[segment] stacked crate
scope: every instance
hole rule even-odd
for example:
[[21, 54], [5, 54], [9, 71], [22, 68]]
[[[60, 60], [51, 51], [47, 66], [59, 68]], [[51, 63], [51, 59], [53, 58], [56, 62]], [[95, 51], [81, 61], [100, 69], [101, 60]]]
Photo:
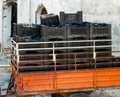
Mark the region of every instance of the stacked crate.
[[[13, 36], [14, 41], [16, 41], [18, 43], [24, 42], [22, 43], [30, 42], [34, 42], [41, 41], [41, 27], [40, 25], [32, 24], [14, 24], [14, 38]], [[20, 61], [24, 61], [37, 60], [42, 60], [43, 58], [43, 56], [37, 57], [39, 56], [35, 56], [33, 55], [39, 54], [43, 54], [43, 51], [42, 50], [38, 50], [34, 51], [35, 50], [28, 51], [30, 50], [27, 50], [23, 51], [19, 51], [19, 57]], [[27, 63], [23, 63], [25, 64], [21, 63], [17, 64], [19, 67], [23, 66], [26, 68], [19, 68], [18, 71], [21, 72], [36, 71], [37, 71], [42, 69], [36, 68], [27, 68], [25, 67], [32, 66], [39, 66], [43, 63], [30, 62], [32, 63], [29, 62]], [[43, 45], [39, 44], [21, 44], [17, 47], [20, 49], [24, 49], [35, 48], [43, 47]], [[15, 64], [15, 62], [16, 61], [12, 60], [12, 64]], [[34, 56], [31, 56], [32, 55]]]
[[[47, 41], [65, 41], [76, 40], [78, 37], [78, 40], [81, 40], [83, 38], [88, 39], [89, 35], [88, 28], [89, 26], [84, 23], [82, 23], [82, 11], [80, 11], [76, 13], [68, 13], [60, 12], [60, 20], [60, 25], [58, 26], [58, 21], [57, 24], [56, 21], [55, 23], [56, 19], [55, 16], [53, 20], [53, 17], [51, 21], [51, 19], [50, 16], [46, 18], [45, 17], [43, 22], [43, 18], [41, 21], [41, 23], [42, 21], [44, 25], [45, 24], [45, 26], [42, 26], [42, 38], [43, 36], [42, 40]], [[70, 44], [66, 44], [62, 43], [64, 44], [58, 44], [54, 46], [61, 47], [74, 46], [74, 42], [72, 45], [72, 43]], [[71, 53], [75, 50], [71, 50], [65, 49], [61, 51], [57, 51], [55, 52], [67, 53]], [[47, 20], [50, 19], [48, 20], [53, 22], [50, 24], [52, 25], [47, 25], [47, 22], [46, 25], [44, 22], [46, 22], [45, 20]], [[68, 55], [67, 56], [65, 55], [64, 57], [62, 56], [63, 59], [68, 58], [68, 57], [73, 58]], [[68, 60], [67, 62], [65, 62], [65, 64], [67, 63], [70, 64]], [[48, 47], [52, 47], [49, 45], [45, 46]], [[83, 43], [81, 43], [80, 46], [82, 46], [81, 44]], [[84, 36], [85, 34], [85, 38]], [[63, 62], [62, 64], [64, 64]], [[76, 27], [77, 26], [79, 27]]]
[[[58, 15], [48, 14], [44, 15], [40, 15], [41, 25], [25, 24], [14, 24], [14, 38], [16, 42], [46, 42], [42, 44], [22, 44], [18, 47], [22, 49], [29, 48], [45, 48], [42, 50], [36, 50], [30, 51], [28, 50], [24, 51], [20, 51], [20, 60], [23, 61], [29, 60], [28, 61], [28, 63], [23, 64], [23, 63], [18, 64], [21, 66], [27, 67], [28, 66], [34, 66], [38, 67], [42, 66], [44, 68], [28, 68], [20, 69], [20, 72], [37, 71], [51, 71], [55, 70], [55, 69], [55, 64], [59, 66], [56, 69], [57, 70], [64, 70], [79, 69], [83, 69], [94, 68], [94, 62], [95, 64], [93, 57], [93, 48], [88, 48], [88, 46], [93, 46], [94, 44], [88, 41], [89, 42], [83, 42], [81, 41], [88, 40], [96, 40], [111, 39], [111, 25], [107, 24], [97, 23], [91, 23], [83, 22], [82, 19], [82, 11], [80, 11], [76, 13], [68, 13], [60, 12], [60, 21]], [[95, 50], [97, 53], [96, 61], [97, 63], [102, 62], [108, 62], [112, 59], [108, 58], [104, 58], [110, 56], [111, 56], [111, 48], [109, 47], [100, 48], [96, 47]], [[107, 41], [106, 42], [102, 41], [104, 42], [97, 42], [96, 41], [95, 46], [107, 45], [111, 45], [111, 42]], [[97, 65], [98, 68], [103, 68], [106, 66], [104, 65]], [[53, 53], [55, 53], [56, 57], [56, 62], [55, 62], [53, 57]], [[58, 43], [61, 41], [66, 41], [69, 43]], [[63, 47], [63, 49], [57, 49], [53, 50], [54, 47], [60, 48]], [[31, 59], [37, 62], [33, 62], [31, 63], [29, 62]], [[106, 53], [98, 53], [102, 51]], [[52, 42], [54, 42], [54, 46], [53, 46]], [[41, 60], [46, 60], [41, 62], [40, 63]], [[39, 60], [39, 62], [38, 62], [35, 60]], [[69, 42], [72, 41], [74, 42]], [[103, 58], [98, 58], [101, 57]], [[64, 67], [59, 67], [62, 66]]]
[[[66, 41], [66, 31], [67, 27], [66, 26], [60, 27], [51, 27], [46, 25], [42, 25], [41, 29], [42, 31], [42, 35], [41, 36], [43, 37], [41, 37], [44, 42], [51, 42], [62, 41]], [[57, 47], [66, 47], [66, 44], [64, 43], [55, 43], [54, 46]], [[66, 53], [66, 50], [64, 49], [62, 50], [55, 50], [55, 54], [62, 54]], [[44, 54], [52, 54], [53, 53], [52, 49], [50, 50], [44, 50]], [[45, 45], [45, 48], [53, 48], [53, 44], [49, 44], [49, 43]], [[61, 59], [61, 60], [65, 59], [65, 56], [61, 55], [60, 55], [55, 58], [57, 59]], [[47, 60], [52, 60], [53, 57], [51, 56], [47, 57], [49, 56], [43, 58]], [[58, 61], [57, 64], [65, 64], [65, 61]], [[51, 65], [55, 64], [53, 63], [47, 62], [44, 64], [49, 65], [50, 64]]]
[[41, 29], [40, 25], [32, 24], [14, 24], [14, 36], [15, 40], [19, 42], [32, 41], [39, 41], [40, 39], [40, 35], [41, 37], [40, 33], [41, 35], [40, 30]]
[[[61, 25], [66, 26], [67, 24], [66, 39], [68, 41], [74, 41], [89, 40], [89, 32], [90, 28], [89, 23], [83, 22], [82, 21], [82, 11], [78, 11], [77, 13], [70, 13], [60, 12], [60, 21]], [[76, 57], [76, 59], [78, 59], [76, 63], [77, 65], [78, 63], [77, 69], [87, 68], [86, 67], [84, 64], [87, 63], [89, 63], [89, 59], [85, 60], [87, 59], [83, 59], [85, 58], [89, 58], [89, 54], [86, 52], [89, 52], [89, 49], [88, 48], [84, 49], [79, 48], [75, 48], [73, 47], [78, 47], [89, 46], [89, 41], [88, 43], [80, 42], [71, 42], [73, 43], [69, 43], [67, 44], [68, 48], [72, 47], [75, 49], [68, 49], [67, 51], [68, 55], [67, 59], [68, 58], [67, 64], [71, 66], [68, 67], [68, 69], [74, 69], [73, 66], [75, 64], [73, 59]], [[76, 56], [73, 55], [76, 54]]]
[[[54, 41], [65, 41], [66, 39], [66, 26], [60, 26], [58, 15], [49, 14], [47, 15], [41, 15], [40, 17], [42, 26], [41, 24], [41, 40], [45, 42]], [[48, 44], [48, 45], [45, 46], [47, 47], [52, 47], [52, 46]], [[62, 46], [60, 43], [58, 46]]]
[[61, 11], [60, 14], [60, 22], [61, 24], [68, 23], [77, 23], [75, 22], [81, 23], [83, 19], [81, 18], [83, 18], [82, 15], [82, 11], [78, 11], [77, 13], [66, 13]]
[[[42, 62], [43, 58], [43, 56], [36, 56], [38, 55], [42, 55], [44, 54], [40, 51], [27, 51], [23, 54], [20, 54], [20, 61], [29, 61], [24, 63], [19, 63], [19, 67], [24, 67], [22, 68], [17, 69], [20, 71], [18, 72], [29, 72], [40, 71], [38, 72], [43, 71], [44, 71], [44, 66], [43, 68], [44, 62]], [[34, 60], [34, 62], [31, 61]], [[36, 63], [35, 61], [36, 59]]]
[[[90, 27], [89, 23], [83, 22], [81, 23], [70, 23], [72, 24], [68, 26], [67, 33], [67, 41], [79, 41], [77, 42], [68, 43], [68, 47], [70, 48], [71, 47], [78, 47], [78, 48], [76, 48], [68, 50], [68, 54], [69, 53], [73, 54], [72, 53], [76, 54], [76, 56], [77, 60], [78, 58], [77, 63], [79, 66], [77, 66], [77, 69], [87, 68], [89, 64], [87, 63], [89, 63], [89, 55], [88, 51], [89, 53], [89, 48], [86, 48], [82, 49], [84, 48], [79, 48], [80, 47], [84, 47], [89, 46], [89, 42], [79, 42], [85, 40], [89, 40], [89, 33]], [[69, 63], [67, 64], [74, 64], [76, 63], [72, 62], [72, 60], [67, 62]], [[75, 57], [72, 55], [68, 57], [71, 58], [69, 59], [73, 59]], [[88, 59], [86, 59], [84, 58], [88, 58]], [[87, 65], [85, 65], [86, 63]]]
[[[102, 40], [111, 39], [111, 25], [110, 24], [100, 23], [91, 23], [90, 28], [90, 39], [93, 40]], [[97, 53], [96, 57], [97, 59], [96, 60], [98, 63], [101, 62], [105, 63], [111, 60], [110, 58], [104, 58], [109, 56], [111, 56], [111, 47], [96, 47], [95, 50], [97, 52], [96, 55]], [[103, 41], [101, 42], [97, 41], [95, 42], [95, 46], [106, 46], [111, 45], [111, 41]], [[106, 67], [104, 66], [106, 65], [102, 64], [100, 65], [99, 63], [98, 67]], [[110, 66], [107, 64], [106, 66]], [[93, 50], [92, 48], [91, 53]], [[90, 44], [93, 45], [94, 45], [94, 44]], [[103, 58], [98, 58], [101, 57]]]
[[45, 14], [40, 16], [41, 23], [42, 25], [53, 26], [58, 26], [59, 24], [59, 19], [58, 15], [50, 14]]
[[[58, 15], [50, 14], [45, 15], [47, 14], [43, 15], [41, 15], [40, 18], [42, 26], [41, 27], [41, 33], [42, 31], [41, 36], [42, 41], [47, 42], [51, 42], [62, 41], [66, 41], [66, 26], [60, 26], [59, 19]], [[58, 60], [58, 59], [61, 60], [66, 59], [64, 58], [66, 57], [61, 54], [65, 54], [66, 52], [66, 50], [65, 49], [61, 50], [56, 50], [56, 48], [54, 53], [57, 55], [56, 58]], [[53, 51], [52, 49], [50, 50], [44, 50], [44, 55], [50, 54], [49, 55], [51, 56], [44, 56], [44, 59], [47, 60], [53, 60], [53, 55], [52, 57]], [[53, 61], [47, 61], [43, 63], [45, 64], [43, 65], [50, 66], [52, 67], [50, 68], [46, 67], [45, 69], [46, 71], [48, 70], [52, 71], [50, 70], [54, 70], [53, 64], [54, 65], [55, 63]], [[57, 47], [64, 47], [67, 45], [64, 43], [55, 43], [54, 46]], [[44, 45], [45, 48], [53, 48], [53, 44], [49, 43], [48, 43]], [[65, 64], [67, 62], [63, 61], [58, 61], [56, 62], [57, 65]], [[66, 69], [64, 68], [55, 68], [58, 69]], [[59, 55], [60, 53], [61, 55]]]
[[[13, 57], [11, 63], [12, 61], [13, 66], [18, 67], [18, 69], [17, 70], [22, 73], [23, 72], [27, 72], [40, 71], [44, 71], [44, 68], [42, 67], [44, 63], [43, 63], [42, 59], [43, 61], [43, 50], [27, 50], [29, 49], [33, 49], [42, 47], [41, 44], [26, 44], [27, 43], [25, 42], [22, 43], [26, 43], [24, 44], [19, 44], [18, 48], [20, 49], [24, 49], [24, 52], [23, 50], [19, 51], [19, 56], [15, 57], [17, 56], [15, 56]], [[16, 52], [12, 52], [13, 54], [12, 55], [18, 54]], [[19, 57], [19, 63], [15, 63], [18, 61], [16, 61], [18, 58]], [[18, 41], [17, 43], [19, 43]], [[14, 49], [13, 51], [15, 51]], [[16, 65], [18, 66], [15, 66]]]
[[[85, 23], [87, 22], [83, 23], [85, 22], [81, 23], [78, 23], [70, 25], [67, 26], [67, 33], [66, 31], [67, 35], [67, 40], [69, 41], [71, 41], [74, 40], [72, 41], [77, 40], [89, 40], [89, 37], [90, 27], [89, 23]], [[72, 46], [76, 46], [75, 42], [74, 44], [69, 44]], [[81, 47], [83, 44], [80, 44]], [[86, 45], [87, 45], [87, 44], [86, 43]]]
[[44, 25], [42, 25], [41, 30], [42, 31], [41, 36], [43, 37], [41, 37], [43, 41], [61, 41], [64, 40], [62, 41], [66, 40], [66, 26], [62, 27], [52, 27]]

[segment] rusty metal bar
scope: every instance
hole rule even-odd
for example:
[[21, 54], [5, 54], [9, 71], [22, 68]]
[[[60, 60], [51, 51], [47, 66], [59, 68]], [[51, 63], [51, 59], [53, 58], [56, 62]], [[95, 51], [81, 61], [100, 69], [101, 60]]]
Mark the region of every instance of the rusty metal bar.
[[75, 70], [77, 70], [77, 66], [76, 62], [77, 58], [76, 60], [76, 54], [74, 55], [75, 59]]
[[[104, 57], [98, 56], [100, 57], [96, 57], [96, 53], [97, 54], [112, 53], [109, 51], [104, 51], [98, 52], [94, 51], [97, 49], [95, 48], [108, 47], [114, 46], [112, 45], [109, 45], [105, 46], [107, 45], [100, 46], [96, 46], [96, 42], [98, 41], [102, 41], [103, 43], [103, 40], [93, 40], [89, 41], [93, 43], [93, 45], [89, 46], [84, 46], [80, 47], [82, 46], [72, 47], [56, 47], [55, 44], [58, 43], [63, 43], [67, 42], [65, 43], [80, 42], [89, 42], [87, 41], [67, 41], [51, 42], [33, 42], [21, 43], [17, 43], [13, 40], [12, 40], [16, 45], [15, 49], [16, 47], [16, 55], [13, 56], [17, 56], [17, 63], [23, 64], [26, 63], [31, 63], [36, 62], [34, 63], [39, 62], [37, 63], [44, 62], [53, 62], [54, 64], [54, 69], [56, 72], [56, 68], [59, 67], [67, 66], [69, 64], [63, 63], [61, 64], [63, 65], [59, 65], [56, 63], [60, 61], [62, 62], [69, 61], [67, 60], [75, 62], [74, 63], [73, 65], [73, 63], [69, 66], [74, 66], [75, 68], [75, 70], [77, 70], [77, 66], [82, 66], [83, 64], [83, 63], [81, 64], [77, 64], [78, 59], [79, 60], [86, 61], [90, 59], [95, 61], [93, 62], [95, 63], [91, 62], [91, 64], [85, 63], [84, 64], [85, 66], [85, 64], [89, 66], [90, 66], [94, 65], [94, 69], [97, 69], [96, 66], [97, 68], [97, 65], [105, 63], [104, 61], [99, 63], [95, 60], [97, 59], [101, 59]], [[60, 49], [60, 50], [63, 49], [77, 49], [75, 48], [79, 49], [88, 48], [93, 48], [93, 52], [79, 52], [71, 53], [71, 52], [66, 54], [64, 53], [55, 53], [55, 50]], [[45, 44], [43, 43], [49, 43], [53, 45], [53, 47], [49, 48], [27, 48], [21, 49], [20, 50], [19, 45], [26, 44], [24, 45], [29, 44], [43, 44], [41, 43]], [[37, 54], [21, 55], [19, 53], [19, 51], [26, 51], [29, 50], [52, 50], [52, 53], [50, 54]], [[43, 59], [42, 61], [42, 59], [38, 60], [32, 59], [34, 60], [30, 59], [30, 60], [28, 59], [20, 60], [20, 58], [25, 57], [41, 57], [39, 56], [43, 56], [45, 57], [50, 56], [54, 57], [50, 59], [45, 59], [47, 60]], [[92, 57], [88, 58], [84, 57], [86, 58], [77, 58], [77, 55], [86, 55], [89, 54], [93, 55], [93, 59]], [[55, 58], [58, 56], [66, 56], [69, 55], [67, 56], [71, 55], [72, 56], [73, 54], [74, 58], [67, 58], [63, 59], [59, 58]], [[104, 59], [114, 58], [112, 56], [105, 56]], [[109, 64], [113, 63], [109, 61], [109, 62], [106, 63], [106, 64], [110, 63]], [[22, 67], [17, 66], [18, 69], [18, 67], [21, 68], [25, 68], [21, 66]], [[27, 66], [29, 67], [25, 67], [27, 68], [31, 68], [31, 66]], [[52, 67], [50, 66], [48, 64], [48, 66], [44, 66], [47, 67]], [[114, 45], [115, 46], [120, 46], [118, 45]], [[107, 40], [105, 41], [109, 41], [111, 40]], [[120, 51], [115, 51], [118, 52]], [[35, 68], [38, 66], [34, 67]], [[113, 52], [115, 52], [114, 50]], [[39, 65], [38, 67], [40, 67]]]

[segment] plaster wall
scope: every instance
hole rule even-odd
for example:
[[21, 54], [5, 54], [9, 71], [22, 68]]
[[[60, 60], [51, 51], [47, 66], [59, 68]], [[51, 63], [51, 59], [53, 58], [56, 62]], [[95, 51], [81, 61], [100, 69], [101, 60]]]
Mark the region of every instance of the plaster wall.
[[[18, 0], [18, 23], [35, 23], [35, 13], [37, 10], [39, 6], [44, 5], [44, 6], [47, 10], [48, 14], [49, 13], [59, 14], [60, 11], [71, 12], [77, 12], [75, 11], [81, 10], [81, 0], [73, 0], [75, 1], [71, 0], [25, 0], [27, 1], [22, 0]], [[25, 1], [24, 2], [24, 3], [21, 2]]]
[[3, 22], [4, 20], [3, 25], [4, 26], [3, 33], [3, 38], [2, 36], [3, 40], [3, 42], [4, 46], [3, 44], [4, 48], [10, 48], [10, 43], [11, 29], [11, 6], [6, 6], [4, 10], [4, 15]]
[[[119, 22], [120, 18], [120, 4], [119, 0], [82, 0], [81, 4], [82, 4], [83, 17], [84, 21], [92, 22], [101, 23], [107, 23], [111, 24], [112, 35], [112, 39], [120, 39], [120, 20]], [[117, 42], [112, 42], [112, 45], [120, 45], [119, 41]], [[112, 47], [113, 50], [117, 50], [119, 49], [120, 51], [120, 47]], [[120, 56], [120, 53], [113, 53], [113, 55]]]
[[2, 41], [2, 0], [0, 0], [0, 44]]
[[30, 10], [29, 12], [30, 8], [29, 4], [30, 6], [29, 1], [31, 0], [18, 0], [17, 2], [18, 6], [18, 10], [16, 11], [18, 11], [18, 15], [17, 22], [20, 23], [29, 23], [31, 20], [30, 15]]

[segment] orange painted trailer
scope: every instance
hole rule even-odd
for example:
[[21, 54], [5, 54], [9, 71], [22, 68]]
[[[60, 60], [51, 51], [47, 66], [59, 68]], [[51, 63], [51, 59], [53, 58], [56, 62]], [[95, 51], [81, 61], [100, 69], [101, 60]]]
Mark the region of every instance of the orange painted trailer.
[[[93, 46], [86, 46], [80, 47], [78, 46], [77, 48], [82, 49], [90, 48], [88, 52], [75, 52], [73, 53], [69, 52], [73, 49], [77, 49], [75, 48], [77, 47], [56, 47], [55, 44], [62, 43], [66, 44], [71, 42], [66, 41], [58, 42], [48, 42], [49, 44], [53, 44], [51, 48], [44, 48], [38, 47], [42, 44], [46, 44], [47, 42], [43, 42], [43, 43], [39, 42], [29, 43], [31, 42], [25, 43], [18, 43], [13, 40], [12, 41], [12, 45], [13, 45], [11, 58], [11, 62], [12, 74], [8, 90], [9, 92], [9, 89], [13, 89], [14, 93], [18, 95], [22, 95], [46, 93], [61, 93], [68, 92], [89, 91], [93, 91], [97, 89], [101, 89], [118, 88], [120, 87], [120, 60], [119, 62], [120, 57], [111, 55], [111, 53], [117, 53], [117, 55], [120, 51], [116, 50], [106, 51], [97, 52], [96, 49], [98, 47], [102, 47], [107, 46], [96, 46], [95, 43], [99, 41], [99, 42], [112, 41], [110, 40], [96, 40], [92, 41], [88, 40], [84, 41], [71, 41], [72, 42], [92, 42]], [[24, 54], [26, 50], [27, 51], [31, 51], [33, 52], [37, 50], [44, 50], [42, 49], [49, 51], [47, 50], [52, 50], [52, 53], [48, 54], [50, 53], [38, 54], [42, 52], [31, 54]], [[37, 46], [34, 48], [30, 48], [29, 46], [25, 48], [22, 48], [22, 45], [28, 45], [28, 44]], [[70, 49], [66, 51], [68, 52], [66, 53], [57, 53], [54, 51], [58, 50], [62, 50], [63, 51], [67, 49]], [[53, 65], [48, 63], [53, 62]], [[39, 44], [39, 46], [35, 45], [35, 44]], [[102, 55], [107, 55], [103, 57]], [[78, 61], [82, 61], [83, 62], [78, 62]], [[111, 45], [110, 48], [112, 47]], [[40, 57], [43, 56], [45, 57]]]
[[16, 88], [16, 92], [19, 94], [17, 95], [37, 94], [42, 93], [56, 93], [65, 92], [72, 91], [70, 92], [81, 91], [93, 91], [97, 89], [115, 88], [116, 86], [116, 88], [120, 87], [120, 68], [113, 68], [115, 69], [110, 68], [108, 69], [104, 69], [92, 70], [88, 70], [70, 71], [56, 72], [38, 73], [27, 73], [16, 75], [15, 80], [16, 80], [15, 84]]

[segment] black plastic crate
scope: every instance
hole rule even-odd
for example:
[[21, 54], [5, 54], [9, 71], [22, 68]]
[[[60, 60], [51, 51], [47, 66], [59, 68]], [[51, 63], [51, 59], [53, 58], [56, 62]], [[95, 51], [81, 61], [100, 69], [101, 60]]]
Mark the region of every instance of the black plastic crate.
[[[50, 38], [50, 39], [48, 39], [48, 40], [46, 39], [46, 40], [44, 40], [45, 42], [49, 42], [44, 45], [44, 47], [46, 47], [46, 48], [53, 48], [54, 45], [54, 48], [61, 48], [61, 47], [66, 47], [67, 46], [67, 43], [66, 42], [62, 42], [62, 41], [66, 41], [67, 40], [61, 39], [61, 38]], [[50, 42], [50, 43], [49, 43]]]
[[42, 41], [40, 36], [36, 35], [24, 36], [22, 36], [14, 35], [13, 39], [17, 42], [35, 42]]
[[[111, 54], [107, 54], [107, 53], [103, 55], [98, 55], [97, 53], [95, 60], [92, 55], [90, 58], [90, 63], [92, 67], [95, 67], [96, 64], [96, 68], [103, 68], [112, 67], [113, 63], [112, 65], [112, 58]], [[93, 58], [93, 59], [92, 60], [92, 58]]]
[[[23, 68], [19, 68], [18, 71], [22, 73], [25, 72], [40, 72], [45, 71], [43, 72], [48, 71], [54, 71], [55, 69], [55, 63], [53, 62], [49, 62], [45, 64], [40, 65], [42, 64], [36, 63], [31, 63], [33, 64], [29, 63], [31, 64], [28, 63], [23, 65], [25, 67]], [[64, 67], [64, 64], [60, 63], [56, 63], [56, 70], [66, 70], [67, 69], [65, 65]], [[31, 68], [29, 68], [29, 66], [34, 66]]]
[[120, 57], [112, 56], [112, 67], [120, 67]]
[[90, 38], [93, 39], [97, 37], [107, 37], [111, 38], [111, 24], [99, 23], [91, 23], [90, 26]]
[[[56, 69], [59, 70], [65, 70], [66, 68], [65, 63], [66, 65], [66, 58], [65, 51], [60, 50], [56, 50], [58, 51], [55, 51], [56, 57], [56, 61], [53, 61], [53, 54], [52, 53], [54, 52], [50, 51], [45, 51], [44, 54], [44, 58], [43, 56], [44, 60], [44, 63], [45, 71], [54, 70], [55, 68], [54, 69], [56, 63]], [[63, 67], [63, 65], [64, 65], [64, 66]]]
[[[95, 50], [97, 58], [98, 57], [106, 57], [111, 56], [111, 47], [97, 47], [96, 45]], [[95, 48], [93, 48], [89, 49], [89, 50], [91, 54], [91, 57], [93, 57], [93, 54], [94, 50], [93, 49]]]
[[[35, 50], [37, 51], [33, 50], [29, 51], [30, 50], [26, 50], [24, 51], [19, 51], [19, 55], [29, 55], [27, 56], [34, 54], [32, 55], [38, 54], [42, 54], [40, 55], [44, 54], [44, 50]], [[31, 58], [29, 57], [28, 59], [32, 59], [32, 56]], [[34, 56], [33, 55], [33, 57], [34, 57]], [[24, 59], [24, 58], [23, 57], [23, 59]]]
[[111, 46], [111, 42], [109, 41], [105, 41], [99, 42], [99, 41], [94, 44], [97, 46]]
[[41, 28], [41, 26], [40, 25], [32, 24], [14, 24], [14, 36], [17, 35], [23, 37], [24, 36], [28, 36], [35, 35], [40, 36], [41, 32], [40, 34]]
[[[66, 58], [67, 58], [66, 50], [55, 50], [55, 52], [54, 53], [56, 57], [55, 58], [56, 58], [56, 65], [58, 62], [59, 64], [64, 65], [66, 64]], [[44, 62], [44, 65], [49, 65], [50, 63], [55, 62], [53, 61], [53, 50], [46, 50], [44, 51], [44, 60], [48, 60]], [[64, 68], [65, 66], [63, 66]], [[59, 66], [58, 66], [59, 67]], [[62, 66], [61, 67], [62, 67]]]
[[[95, 52], [96, 52], [96, 56], [95, 59], [96, 57], [96, 62], [101, 63], [99, 62], [105, 62], [103, 63], [108, 62], [112, 61], [111, 60], [111, 58], [110, 58], [112, 54], [111, 47], [104, 47], [106, 44], [106, 46], [112, 43], [110, 42], [101, 42], [103, 43], [99, 42], [101, 43], [96, 43]], [[91, 55], [90, 53], [90, 58], [93, 59], [94, 53], [92, 52], [94, 52], [93, 48], [90, 49]], [[99, 64], [98, 68], [99, 66], [102, 67], [103, 67], [104, 63], [103, 65], [101, 64], [102, 65]], [[94, 60], [91, 60], [90, 63], [94, 63], [92, 61]], [[94, 44], [90, 45], [93, 46], [93, 45]], [[97, 47], [98, 46], [100, 47]], [[103, 47], [102, 48], [102, 46], [103, 46]]]
[[58, 26], [59, 24], [59, 19], [58, 15], [50, 14], [45, 14], [40, 16], [41, 23], [42, 25], [53, 26]]
[[[96, 60], [96, 68], [111, 68], [112, 67], [112, 63], [111, 59], [105, 59], [103, 60]], [[110, 64], [110, 62], [111, 62], [111, 63]]]
[[[96, 46], [95, 49], [95, 52], [102, 52], [100, 53], [104, 52], [111, 52], [111, 47], [108, 47]], [[90, 52], [94, 52], [93, 49], [95, 48], [92, 48], [91, 47]], [[110, 53], [110, 54], [111, 54], [112, 53]], [[104, 55], [104, 54], [103, 53], [103, 55]]]
[[82, 37], [74, 37], [72, 38], [67, 38], [69, 39], [67, 40], [72, 42], [68, 42], [68, 46], [71, 47], [81, 47], [85, 48], [85, 47], [90, 45], [89, 41], [87, 42], [85, 41], [86, 39]]
[[[20, 44], [19, 47], [19, 49], [39, 49], [40, 47], [42, 51], [42, 47], [44, 51], [45, 45], [46, 44]], [[36, 50], [36, 51], [37, 51], [38, 50]]]
[[41, 25], [40, 27], [40, 25], [30, 24], [26, 24], [28, 25], [23, 25], [23, 35], [27, 35], [25, 36], [32, 35], [36, 35], [40, 36]]
[[60, 20], [61, 24], [64, 24], [65, 22], [69, 23], [76, 22], [82, 22], [82, 17], [83, 19], [82, 15], [82, 11], [78, 11], [77, 13], [70, 13], [60, 12]]
[[69, 39], [77, 37], [83, 38], [79, 40], [85, 39], [89, 40], [90, 27], [89, 23], [83, 22], [85, 23], [77, 23], [70, 25], [67, 26], [67, 38]]
[[[99, 62], [104, 62], [104, 64], [101, 64], [101, 66], [105, 64], [105, 62], [111, 62], [112, 60], [111, 56], [113, 55], [111, 54], [111, 48], [101, 48], [101, 49], [96, 49], [96, 60], [99, 63]], [[111, 64], [106, 64], [105, 66], [110, 66]], [[104, 67], [104, 66], [103, 67]]]
[[[40, 43], [42, 44], [35, 44], [35, 41], [34, 44], [25, 44], [24, 43], [28, 43], [24, 41], [23, 43], [23, 44], [19, 44], [19, 47], [17, 48], [21, 49], [25, 49], [20, 51], [19, 52], [20, 55], [25, 54], [42, 54], [44, 50], [45, 46], [45, 44]], [[26, 50], [28, 49], [35, 49], [33, 50]], [[18, 43], [20, 42], [15, 41]], [[40, 47], [41, 50], [39, 50]], [[22, 43], [21, 41], [20, 43]], [[32, 42], [31, 41], [31, 43], [32, 43]], [[36, 49], [38, 50], [35, 50]]]
[[[55, 63], [51, 62], [44, 65], [44, 71], [54, 71], [55, 69]], [[66, 66], [65, 67], [63, 63], [56, 63], [56, 68], [57, 72], [59, 70], [66, 70], [67, 69]]]
[[[30, 60], [28, 61], [35, 60], [39, 60], [39, 61], [44, 59], [43, 58], [44, 51], [25, 51], [24, 53], [22, 52], [19, 53], [20, 57], [19, 56], [20, 61], [27, 61]], [[42, 63], [42, 62], [41, 61], [41, 63]], [[37, 61], [36, 61], [36, 62], [37, 62]]]
[[[54, 52], [56, 55], [56, 59], [62, 59], [66, 58], [66, 50], [55, 50]], [[43, 57], [46, 59], [52, 60], [53, 58], [53, 50], [44, 50], [44, 54], [45, 54], [47, 55]], [[49, 56], [48, 57], [48, 55], [49, 55]]]
[[66, 61], [69, 63], [67, 64], [71, 64], [76, 61], [76, 62], [83, 63], [89, 63], [90, 59], [89, 61], [90, 54], [89, 53], [89, 49], [72, 49], [67, 51], [68, 53], [68, 57], [66, 57], [70, 60]]
[[13, 25], [13, 36], [16, 35], [17, 35], [17, 24], [15, 22]]
[[106, 49], [103, 48], [99, 49], [101, 48], [95, 50], [97, 54], [95, 55], [98, 57], [107, 57], [111, 56], [111, 48], [104, 48]]
[[[60, 40], [58, 39], [66, 40], [66, 28], [67, 30], [66, 26], [62, 27], [51, 27], [43, 25], [41, 31], [42, 29], [42, 35], [41, 35], [43, 40], [45, 41], [52, 41], [53, 38], [54, 40], [55, 38], [59, 40], [55, 40], [55, 41], [59, 41]], [[51, 40], [50, 40], [50, 39], [51, 39]]]
[[18, 24], [14, 23], [13, 26], [14, 24], [14, 30], [13, 33], [14, 31], [13, 35], [22, 35], [23, 33], [23, 24]]
[[[109, 37], [105, 36], [100, 36], [102, 37], [95, 37], [90, 39], [95, 40], [95, 45], [98, 46], [106, 46], [104, 45], [109, 46], [111, 45], [111, 39], [110, 41], [111, 37], [107, 36]], [[91, 43], [92, 45], [94, 44], [92, 43]], [[104, 40], [104, 41], [103, 42], [103, 40]]]
[[[71, 50], [68, 50], [68, 52], [72, 54], [71, 57], [74, 58], [72, 57], [81, 58], [88, 58], [89, 56], [89, 52], [88, 54], [89, 50], [90, 49], [75, 49]], [[76, 55], [73, 55], [74, 53]]]
[[[22, 68], [19, 68], [18, 70], [20, 73], [24, 73], [24, 72], [40, 72], [40, 71], [44, 71], [43, 64], [40, 64], [40, 63], [26, 63], [26, 64], [22, 64], [22, 65], [20, 65], [19, 67], [22, 67]], [[22, 66], [23, 66], [23, 67]]]

